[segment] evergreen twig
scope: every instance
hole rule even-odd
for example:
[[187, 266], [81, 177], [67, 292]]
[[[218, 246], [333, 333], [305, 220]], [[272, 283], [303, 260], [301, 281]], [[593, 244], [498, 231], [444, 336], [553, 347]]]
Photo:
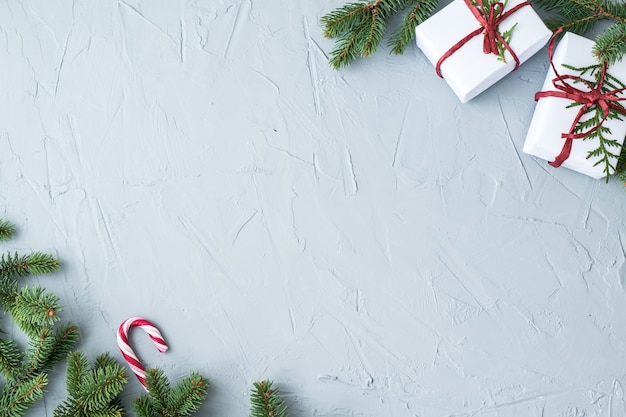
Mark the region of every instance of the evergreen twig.
[[283, 401], [280, 397], [278, 388], [272, 388], [272, 382], [266, 379], [265, 381], [255, 382], [251, 397], [251, 417], [288, 417], [287, 408]]
[[439, 0], [361, 0], [356, 2], [349, 3], [323, 16], [320, 21], [324, 28], [324, 36], [336, 39], [336, 44], [331, 54], [330, 64], [333, 68], [338, 69], [345, 67], [359, 56], [367, 57], [373, 54], [381, 43], [388, 23], [391, 17], [404, 10], [409, 9], [400, 28], [396, 30], [390, 39], [389, 43], [394, 53], [403, 53], [414, 36], [414, 28], [432, 14]]
[[[587, 159], [594, 161], [593, 166], [601, 165], [606, 176], [606, 180], [608, 183], [609, 176], [615, 173], [619, 159], [621, 146], [617, 139], [610, 139], [611, 130], [602, 124], [604, 117], [604, 112], [600, 105], [596, 104], [588, 107], [574, 129], [574, 133], [579, 133], [588, 131], [598, 126], [596, 130], [586, 135], [582, 140], [598, 139], [598, 147], [588, 152]], [[580, 77], [587, 76], [592, 79], [585, 79], [588, 83], [596, 88], [602, 75], [603, 64], [597, 64], [579, 68], [564, 64], [565, 67], [580, 74]], [[604, 74], [604, 81], [601, 90], [604, 93], [617, 88], [624, 88], [625, 86], [622, 82], [607, 72]], [[618, 120], [623, 121], [623, 115], [613, 108], [609, 108], [607, 120]], [[574, 102], [567, 106], [568, 108], [580, 106], [582, 103]], [[618, 101], [613, 104], [623, 109], [623, 105]], [[619, 149], [614, 152], [615, 148]]]
[[4, 241], [8, 240], [13, 236], [14, 232], [14, 227], [8, 222], [4, 220], [0, 219], [0, 241]]
[[[43, 397], [44, 390], [48, 382], [48, 374], [57, 363], [67, 355], [78, 339], [78, 330], [76, 326], [67, 325], [55, 330], [54, 325], [58, 318], [57, 313], [60, 309], [59, 298], [38, 286], [19, 288], [18, 279], [33, 274], [45, 274], [59, 269], [59, 261], [50, 255], [37, 252], [25, 255], [7, 253], [0, 256], [0, 305], [4, 311], [9, 313], [19, 328], [29, 336], [29, 347], [23, 352], [12, 339], [7, 338], [0, 340], [0, 370], [6, 381], [0, 392], [0, 417], [22, 417], [31, 406]], [[13, 234], [13, 227], [5, 221], [0, 220], [0, 240], [5, 240]]]
[[0, 256], [0, 278], [13, 278], [24, 277], [28, 275], [40, 275], [54, 272], [60, 269], [59, 261], [49, 254], [39, 252], [35, 252], [30, 254], [19, 256], [16, 252], [15, 254], [7, 253]]
[[125, 414], [118, 397], [127, 381], [126, 370], [107, 354], [98, 356], [92, 370], [86, 355], [81, 351], [71, 353], [68, 357], [67, 386], [69, 397], [54, 410], [53, 417], [89, 417], [94, 416], [121, 417]]
[[148, 394], [135, 399], [134, 410], [138, 417], [186, 417], [191, 415], [199, 409], [206, 396], [209, 381], [196, 372], [185, 378], [182, 381], [172, 388], [165, 374], [161, 369], [153, 368], [146, 371], [146, 383], [148, 390]]

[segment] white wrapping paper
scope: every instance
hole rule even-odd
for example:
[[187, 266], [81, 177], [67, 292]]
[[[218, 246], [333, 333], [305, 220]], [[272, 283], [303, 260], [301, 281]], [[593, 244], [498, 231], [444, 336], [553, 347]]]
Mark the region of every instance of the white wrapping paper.
[[[529, 128], [523, 149], [525, 153], [536, 156], [547, 161], [552, 161], [559, 155], [566, 140], [561, 137], [561, 133], [568, 133], [580, 107], [565, 108], [573, 102], [563, 98], [545, 97], [538, 100]], [[557, 45], [553, 57], [553, 61], [560, 75], [581, 75], [561, 65], [565, 64], [576, 67], [581, 67], [598, 64], [592, 53], [593, 41], [572, 33], [566, 33]], [[570, 156], [561, 166], [568, 168], [595, 178], [605, 177], [604, 165], [593, 166], [598, 158], [587, 159], [588, 153], [598, 147], [599, 139], [594, 138], [574, 139]], [[622, 145], [626, 132], [626, 121], [606, 119], [603, 125], [611, 130], [611, 134], [605, 136], [616, 140]], [[626, 62], [620, 62], [608, 68], [607, 72], [626, 84]], [[555, 90], [552, 81], [555, 76], [554, 71], [550, 68], [541, 91], [550, 91]], [[610, 147], [611, 153], [619, 154], [619, 148]], [[576, 88], [584, 89], [583, 84], [577, 83]], [[625, 97], [625, 93], [621, 93], [617, 96]], [[591, 78], [586, 74], [587, 79]], [[626, 120], [624, 115], [622, 119]]]
[[[469, 41], [442, 63], [441, 70], [443, 77], [463, 104], [475, 97], [509, 73], [515, 68], [515, 61], [509, 52], [505, 52], [505, 62], [500, 61], [497, 56], [483, 53], [483, 34], [479, 34]], [[481, 26], [463, 0], [455, 0], [447, 6], [416, 27], [416, 43], [433, 65], [454, 45], [470, 33]], [[504, 33], [517, 23], [509, 44], [522, 64], [547, 43], [552, 34], [529, 4], [512, 14], [499, 25], [499, 33]], [[509, 0], [504, 10], [508, 10], [523, 2], [522, 0]]]

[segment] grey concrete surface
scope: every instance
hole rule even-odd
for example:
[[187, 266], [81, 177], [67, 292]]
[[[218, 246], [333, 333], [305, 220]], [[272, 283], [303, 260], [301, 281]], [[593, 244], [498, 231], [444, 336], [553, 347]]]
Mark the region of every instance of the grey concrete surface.
[[[390, 56], [388, 47], [338, 73], [327, 65], [332, 43], [321, 35], [320, 16], [345, 3], [341, 0], [276, 2], [251, 0], [143, 1], [5, 1], [0, 4], [0, 215], [17, 225], [19, 233], [4, 249], [51, 251], [63, 261], [62, 272], [32, 280], [57, 293], [66, 307], [62, 318], [82, 326], [80, 346], [92, 358], [107, 350], [121, 360], [114, 337], [118, 325], [128, 317], [143, 316], [157, 324], [171, 349], [161, 355], [139, 329], [131, 338], [144, 364], [163, 368], [174, 382], [196, 369], [211, 380], [208, 399], [199, 416], [247, 416], [251, 382], [268, 377], [280, 387], [294, 417], [625, 416], [626, 369], [625, 229], [626, 194], [621, 183], [598, 181], [521, 153], [523, 142], [548, 65], [545, 48], [511, 75], [463, 106], [415, 45], [402, 56]], [[28, 416], [51, 416], [53, 407], [64, 398], [64, 369], [59, 367], [50, 384], [50, 393]], [[143, 389], [131, 378], [122, 398], [127, 406]]]

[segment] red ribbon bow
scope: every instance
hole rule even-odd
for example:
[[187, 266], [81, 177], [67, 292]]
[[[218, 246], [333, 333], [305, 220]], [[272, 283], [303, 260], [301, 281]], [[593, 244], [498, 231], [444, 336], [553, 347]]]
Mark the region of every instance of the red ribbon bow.
[[[564, 98], [582, 104], [568, 132], [560, 135], [566, 140], [560, 153], [550, 165], [554, 167], [560, 167], [564, 161], [569, 158], [574, 140], [586, 137], [599, 129], [607, 118], [611, 109], [626, 116], [626, 109], [616, 103], [626, 100], [626, 97], [620, 97], [616, 95], [624, 91], [626, 87], [603, 92], [603, 85], [606, 77], [607, 63], [603, 64], [598, 83], [594, 85], [580, 76], [559, 74], [552, 60], [553, 56], [555, 37], [563, 31], [560, 27], [553, 35], [548, 48], [550, 63], [556, 76], [551, 82], [556, 90], [536, 92], [535, 101], [541, 98], [548, 97]], [[574, 133], [576, 127], [583, 115], [593, 106], [600, 106], [604, 117], [593, 127], [583, 132]], [[582, 82], [589, 90], [587, 91], [574, 87], [573, 82]]]
[[499, 54], [497, 43], [498, 40], [512, 56], [516, 64], [514, 70], [519, 67], [520, 62], [517, 56], [498, 30], [498, 25], [512, 14], [521, 8], [531, 4], [527, 1], [519, 4], [504, 13], [504, 3], [500, 2], [493, 3], [488, 7], [484, 4], [476, 5], [472, 4], [471, 0], [463, 0], [481, 26], [466, 36], [450, 48], [438, 61], [436, 65], [436, 72], [439, 77], [442, 77], [441, 68], [442, 63], [470, 40], [481, 33], [484, 33], [483, 44], [483, 52], [486, 54]]

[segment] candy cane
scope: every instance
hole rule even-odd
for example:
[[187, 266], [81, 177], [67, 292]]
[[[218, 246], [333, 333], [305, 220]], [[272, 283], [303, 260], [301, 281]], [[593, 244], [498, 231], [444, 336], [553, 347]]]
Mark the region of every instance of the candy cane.
[[168, 348], [158, 329], [149, 321], [145, 319], [137, 317], [126, 319], [119, 327], [117, 335], [117, 342], [123, 356], [138, 379], [146, 391], [148, 391], [146, 383], [146, 374], [144, 366], [140, 362], [129, 344], [128, 335], [129, 330], [133, 327], [140, 327], [148, 334], [155, 344], [160, 353], [165, 352]]

